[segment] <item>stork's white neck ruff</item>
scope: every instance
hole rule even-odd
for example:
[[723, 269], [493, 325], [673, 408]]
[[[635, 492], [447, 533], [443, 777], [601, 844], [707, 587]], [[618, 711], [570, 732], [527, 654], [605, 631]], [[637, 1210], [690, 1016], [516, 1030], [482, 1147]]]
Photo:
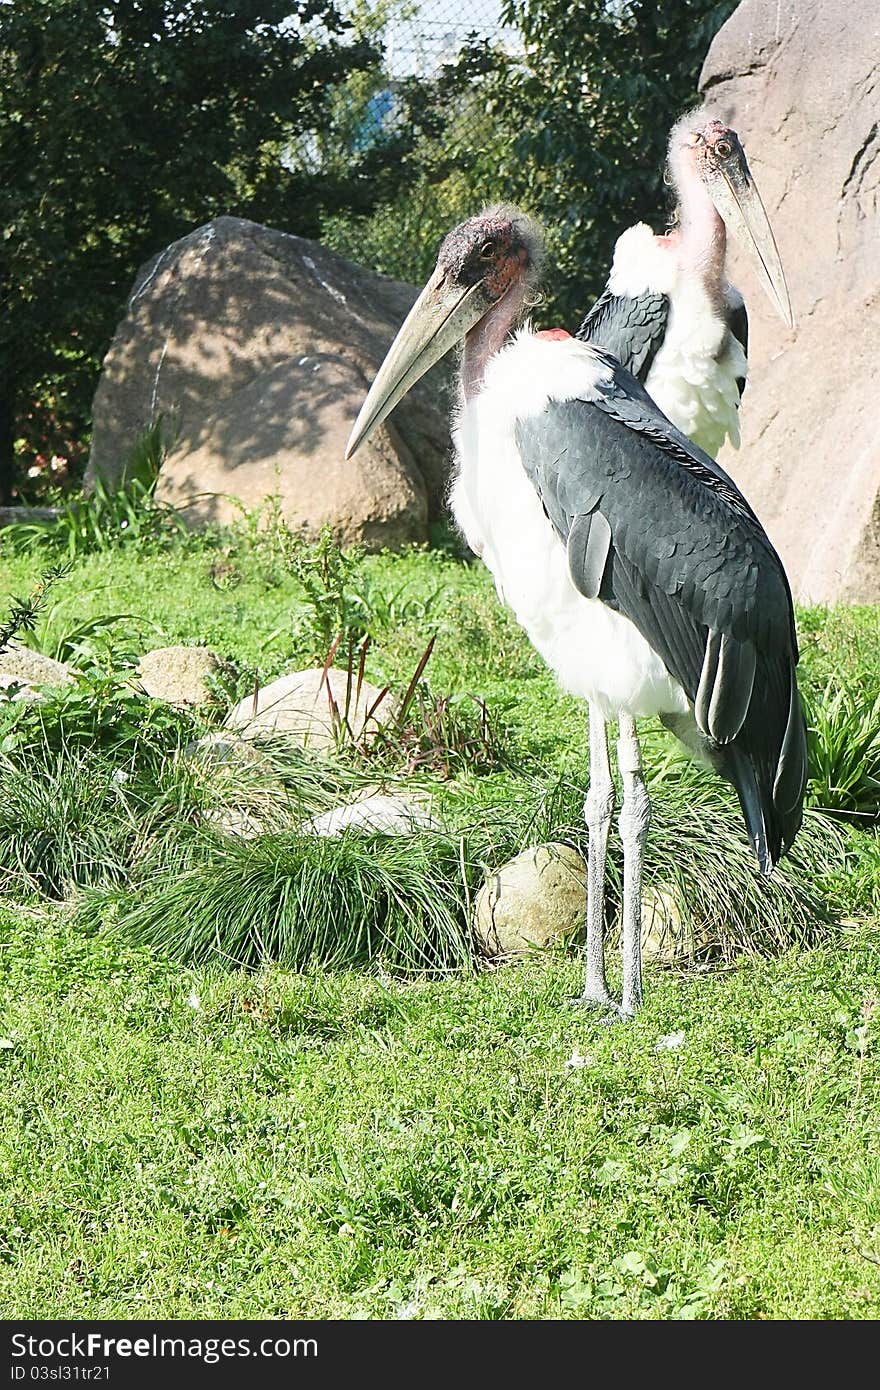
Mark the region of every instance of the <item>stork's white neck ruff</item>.
[[689, 272], [680, 241], [655, 237], [648, 224], [640, 223], [626, 230], [617, 241], [609, 285], [613, 294], [638, 298], [647, 294], [665, 294], [669, 300], [670, 312], [664, 341], [655, 358], [645, 383], [646, 389], [671, 421], [714, 458], [727, 437], [736, 448], [740, 440], [738, 412], [740, 395], [738, 381], [746, 377], [747, 365], [741, 346], [729, 331], [726, 315], [727, 304], [742, 303], [739, 293], [722, 279], [717, 293], [708, 291], [703, 277]]
[[452, 510], [473, 551], [481, 556], [494, 576], [499, 597], [507, 603], [565, 689], [597, 705], [609, 719], [624, 711], [638, 717], [664, 713], [685, 713], [689, 707], [685, 694], [632, 623], [600, 602], [580, 595], [570, 578], [565, 545], [554, 530], [523, 467], [516, 444], [516, 421], [541, 415], [550, 400], [589, 399], [609, 369], [590, 347], [575, 340], [540, 340], [525, 327], [485, 365], [482, 389], [463, 398], [454, 434], [458, 459], [451, 497]]

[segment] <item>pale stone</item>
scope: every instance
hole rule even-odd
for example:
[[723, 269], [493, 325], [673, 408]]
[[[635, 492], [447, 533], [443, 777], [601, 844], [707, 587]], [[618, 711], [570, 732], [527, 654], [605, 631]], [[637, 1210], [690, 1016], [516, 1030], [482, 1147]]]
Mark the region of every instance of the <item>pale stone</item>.
[[266, 827], [256, 814], [246, 809], [236, 808], [224, 808], [207, 811], [204, 815], [204, 820], [215, 828], [228, 835], [240, 838], [253, 838], [265, 832]]
[[560, 941], [584, 930], [586, 894], [586, 869], [582, 856], [574, 849], [562, 843], [550, 843], [526, 849], [487, 878], [476, 897], [474, 917], [475, 932], [481, 946], [489, 955], [511, 955]]
[[332, 751], [337, 745], [337, 728], [344, 719], [353, 739], [369, 738], [392, 714], [394, 706], [389, 696], [384, 697], [367, 723], [367, 715], [380, 699], [381, 691], [364, 680], [356, 702], [354, 689], [348, 690], [348, 674], [332, 669], [315, 668], [285, 675], [258, 690], [256, 702], [250, 694], [229, 712], [224, 727], [237, 731], [247, 740], [268, 735], [286, 735], [301, 745], [317, 752]]
[[347, 830], [357, 830], [363, 833], [378, 832], [397, 835], [410, 835], [422, 830], [437, 830], [441, 826], [433, 811], [433, 799], [429, 794], [403, 792], [391, 794], [377, 793], [359, 798], [344, 805], [335, 807], [311, 819], [304, 824], [303, 829], [320, 836], [333, 837]]
[[46, 697], [33, 687], [22, 681], [20, 677], [0, 673], [0, 700], [15, 701], [43, 701]]
[[69, 665], [33, 650], [13, 640], [4, 651], [0, 652], [0, 678], [7, 677], [23, 685], [32, 686], [61, 686], [71, 683], [73, 679], [73, 670]]
[[221, 668], [217, 655], [206, 648], [178, 645], [151, 650], [140, 658], [137, 669], [139, 681], [147, 695], [179, 707], [202, 704], [212, 698], [210, 679]]
[[704, 949], [710, 944], [708, 932], [704, 929], [695, 934], [692, 923], [683, 916], [681, 900], [675, 888], [668, 884], [647, 886], [642, 893], [642, 949], [643, 959], [665, 964], [676, 964], [692, 959], [695, 953]]

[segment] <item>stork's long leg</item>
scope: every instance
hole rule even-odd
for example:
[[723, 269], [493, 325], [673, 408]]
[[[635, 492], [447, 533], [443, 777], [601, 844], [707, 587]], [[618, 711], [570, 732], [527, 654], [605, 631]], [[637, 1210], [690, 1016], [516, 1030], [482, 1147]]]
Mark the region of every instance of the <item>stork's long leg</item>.
[[624, 860], [623, 909], [623, 982], [621, 1011], [622, 1017], [633, 1017], [642, 1000], [641, 934], [642, 859], [650, 818], [650, 803], [642, 772], [641, 756], [635, 721], [630, 715], [621, 714], [619, 719], [618, 764], [623, 783], [623, 799], [619, 820]]
[[586, 972], [583, 1001], [607, 1006], [611, 1002], [606, 980], [604, 957], [604, 881], [608, 834], [614, 807], [614, 786], [610, 767], [605, 720], [599, 708], [591, 703], [589, 708], [590, 784], [584, 807], [584, 814], [589, 834], [587, 896]]

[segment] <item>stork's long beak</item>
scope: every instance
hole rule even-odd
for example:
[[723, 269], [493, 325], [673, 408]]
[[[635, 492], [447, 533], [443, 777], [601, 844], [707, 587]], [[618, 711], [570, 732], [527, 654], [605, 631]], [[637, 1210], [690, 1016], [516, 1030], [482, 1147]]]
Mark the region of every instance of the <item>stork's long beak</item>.
[[385, 419], [412, 386], [447, 352], [461, 340], [486, 312], [489, 303], [481, 280], [468, 287], [450, 283], [445, 272], [438, 266], [411, 309], [389, 350], [362, 406], [348, 442], [345, 457], [349, 459], [377, 425]]
[[742, 150], [738, 148], [731, 157], [717, 166], [714, 177], [708, 185], [708, 191], [717, 210], [728, 228], [750, 254], [761, 281], [773, 305], [789, 328], [795, 328], [792, 308], [779, 253], [768, 217]]

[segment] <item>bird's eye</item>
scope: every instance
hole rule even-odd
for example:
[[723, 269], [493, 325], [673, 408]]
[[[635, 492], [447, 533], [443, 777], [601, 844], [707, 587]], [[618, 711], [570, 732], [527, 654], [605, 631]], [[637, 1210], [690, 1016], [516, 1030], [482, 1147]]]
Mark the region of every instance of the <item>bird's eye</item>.
[[496, 243], [492, 240], [487, 240], [481, 247], [479, 254], [481, 260], [490, 260], [494, 257], [496, 250]]
[[732, 152], [732, 146], [729, 141], [723, 139], [717, 141], [714, 148], [717, 156], [723, 159], [728, 158]]

